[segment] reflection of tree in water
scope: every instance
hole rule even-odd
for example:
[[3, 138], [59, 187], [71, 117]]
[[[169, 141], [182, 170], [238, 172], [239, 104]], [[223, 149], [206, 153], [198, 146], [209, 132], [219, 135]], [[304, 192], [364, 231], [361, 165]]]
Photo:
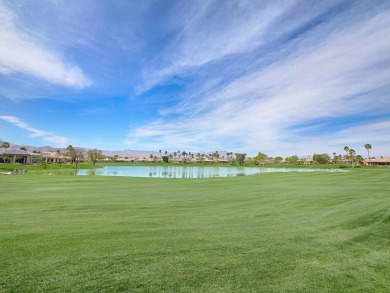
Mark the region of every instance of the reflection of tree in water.
[[277, 168], [279, 169], [265, 168], [250, 168], [218, 167], [203, 167], [181, 166], [134, 166], [132, 167], [107, 167], [99, 169], [88, 169], [73, 171], [75, 170], [69, 171], [62, 170], [52, 171], [56, 174], [87, 175], [96, 176], [121, 176], [142, 177], [165, 178], [201, 178], [224, 177], [244, 176], [258, 173], [271, 172], [331, 172], [342, 171], [340, 170], [323, 170], [315, 169], [317, 170], [307, 169], [302, 170], [300, 169], [285, 169]]
[[153, 166], [152, 166], [151, 165], [149, 173], [149, 177], [160, 177], [158, 176], [157, 176], [159, 169], [159, 167]]

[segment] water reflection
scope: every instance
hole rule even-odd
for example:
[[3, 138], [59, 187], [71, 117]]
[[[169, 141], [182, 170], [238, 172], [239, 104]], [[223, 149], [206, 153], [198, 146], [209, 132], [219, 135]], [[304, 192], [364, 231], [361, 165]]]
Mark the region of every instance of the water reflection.
[[268, 168], [226, 167], [208, 167], [186, 166], [107, 166], [99, 169], [78, 170], [76, 175], [108, 176], [146, 177], [155, 178], [200, 178], [223, 177], [232, 177], [250, 175], [261, 173], [274, 172], [337, 172], [342, 170], [301, 169]]

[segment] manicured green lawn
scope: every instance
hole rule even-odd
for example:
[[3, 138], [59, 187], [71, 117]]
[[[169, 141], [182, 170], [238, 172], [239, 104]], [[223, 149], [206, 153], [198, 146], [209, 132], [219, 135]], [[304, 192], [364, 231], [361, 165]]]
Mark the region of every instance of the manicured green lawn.
[[192, 179], [155, 179], [58, 175], [50, 176], [46, 173], [0, 176], [0, 292], [184, 292], [390, 292], [390, 168], [385, 168], [350, 169], [345, 173], [274, 173], [232, 178]]

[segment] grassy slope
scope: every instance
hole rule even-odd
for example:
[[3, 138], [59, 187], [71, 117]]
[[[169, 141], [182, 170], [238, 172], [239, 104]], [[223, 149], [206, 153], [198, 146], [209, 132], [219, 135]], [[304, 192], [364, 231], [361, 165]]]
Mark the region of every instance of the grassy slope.
[[351, 165], [340, 164], [314, 164], [310, 165], [286, 164], [277, 164], [257, 165], [253, 163], [246, 163], [242, 165], [235, 163], [174, 163], [146, 162], [148, 163], [142, 162], [128, 163], [124, 162], [104, 163], [96, 163], [95, 167], [91, 163], [83, 162], [84, 163], [79, 163], [77, 167], [73, 164], [61, 164], [63, 165], [55, 164], [29, 165], [19, 164], [0, 164], [0, 172], [4, 172], [20, 170], [35, 171], [66, 171], [78, 169], [87, 169], [98, 168], [106, 166], [176, 166], [194, 166], [217, 167], [247, 167], [270, 168], [298, 168], [321, 169], [335, 169], [342, 168], [340, 169], [361, 168], [371, 168], [373, 167], [361, 166], [352, 167]]
[[390, 170], [386, 168], [352, 170], [346, 173], [280, 173], [231, 178], [201, 179], [164, 179], [30, 175], [0, 176], [0, 291], [10, 292], [36, 291], [67, 291], [198, 292], [278, 292], [289, 291], [304, 292], [390, 292]]

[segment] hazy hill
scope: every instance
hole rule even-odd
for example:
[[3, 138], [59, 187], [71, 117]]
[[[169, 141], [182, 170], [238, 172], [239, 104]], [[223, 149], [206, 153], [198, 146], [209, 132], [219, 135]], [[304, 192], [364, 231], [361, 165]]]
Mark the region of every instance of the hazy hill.
[[[151, 154], [154, 156], [160, 156], [160, 154], [158, 151], [138, 150], [102, 150], [103, 155], [108, 156], [128, 157], [139, 158], [149, 158]], [[18, 145], [10, 142], [10, 149], [19, 149], [20, 147], [24, 147], [30, 152], [35, 151], [43, 153], [43, 152], [47, 152], [59, 150], [63, 153], [66, 152], [66, 148], [57, 148], [49, 146], [40, 146], [40, 147], [25, 145]], [[218, 151], [221, 157], [227, 158], [226, 151]], [[86, 152], [90, 149], [82, 147], [76, 147]], [[200, 153], [207, 155], [215, 152], [202, 152]], [[190, 151], [186, 150], [187, 154]], [[161, 154], [164, 155], [164, 150]], [[0, 144], [3, 142], [0, 140]], [[197, 153], [193, 152], [195, 154]]]

